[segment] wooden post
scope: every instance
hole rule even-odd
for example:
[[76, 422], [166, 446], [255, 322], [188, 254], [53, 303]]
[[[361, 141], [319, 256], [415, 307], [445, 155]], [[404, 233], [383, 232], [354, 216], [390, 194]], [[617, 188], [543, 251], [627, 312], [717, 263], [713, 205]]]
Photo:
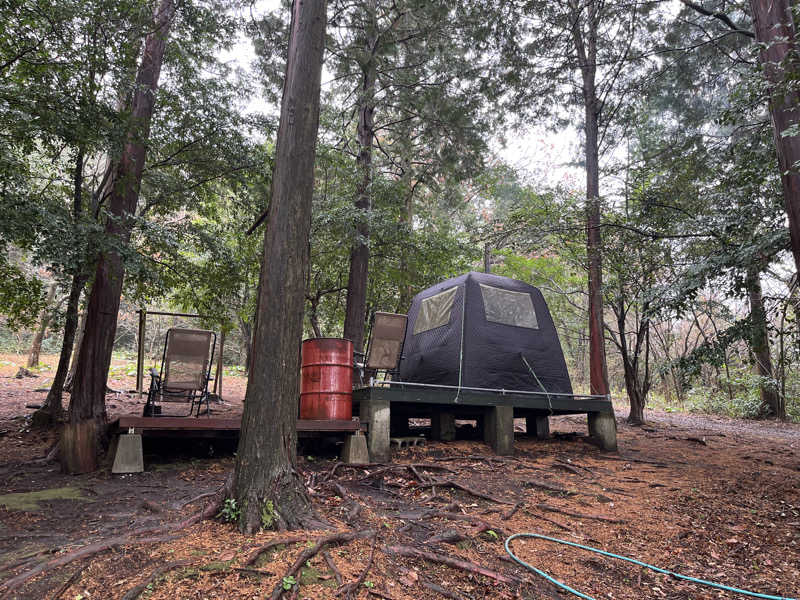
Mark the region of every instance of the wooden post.
[[214, 393], [222, 400], [222, 394], [223, 362], [224, 349], [225, 337], [225, 333], [223, 329], [220, 335], [220, 344], [214, 386]]
[[144, 356], [145, 342], [144, 344], [146, 325], [146, 309], [144, 307], [138, 311], [139, 315], [138, 340], [137, 357], [136, 386], [136, 392], [140, 394], [143, 393], [143, 374]]

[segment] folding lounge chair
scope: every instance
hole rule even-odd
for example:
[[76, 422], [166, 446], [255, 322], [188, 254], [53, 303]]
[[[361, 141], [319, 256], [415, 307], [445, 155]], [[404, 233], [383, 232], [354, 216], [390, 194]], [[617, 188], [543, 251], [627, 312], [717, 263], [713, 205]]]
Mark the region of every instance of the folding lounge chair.
[[385, 377], [393, 375], [397, 372], [402, 353], [407, 323], [407, 315], [381, 312], [375, 312], [372, 321], [372, 326], [365, 357], [364, 367], [369, 377], [376, 375], [380, 371], [384, 371]]
[[191, 416], [197, 407], [196, 416], [200, 416], [201, 406], [205, 402], [206, 414], [210, 414], [208, 385], [210, 380], [216, 342], [216, 333], [212, 331], [172, 328], [167, 331], [161, 365], [160, 373], [155, 369], [151, 369], [151, 382], [143, 416], [162, 416], [160, 402], [181, 402], [190, 404], [190, 410], [187, 416]]

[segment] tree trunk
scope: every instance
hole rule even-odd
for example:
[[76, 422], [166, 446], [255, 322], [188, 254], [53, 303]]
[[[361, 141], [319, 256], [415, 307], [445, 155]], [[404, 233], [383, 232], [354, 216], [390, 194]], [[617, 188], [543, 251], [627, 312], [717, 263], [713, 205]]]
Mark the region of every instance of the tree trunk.
[[74, 336], [75, 338], [69, 370], [67, 377], [64, 383], [64, 390], [71, 393], [77, 365], [77, 354], [82, 343], [86, 325], [86, 320], [87, 312], [84, 310], [81, 314], [79, 320], [78, 329]]
[[319, 325], [318, 310], [321, 297], [319, 294], [312, 296], [308, 295], [309, 305], [309, 322], [312, 328], [315, 338], [321, 338], [322, 336], [321, 329]]
[[[78, 311], [80, 299], [87, 278], [84, 270], [79, 266], [77, 272], [73, 273], [67, 304], [62, 342], [57, 368], [48, 394], [42, 407], [32, 414], [32, 425], [39, 427], [48, 427], [54, 425], [62, 419], [64, 410], [62, 396], [67, 373], [73, 353], [73, 345], [78, 318]], [[78, 147], [73, 178], [73, 205], [72, 210], [73, 226], [77, 228], [83, 212], [83, 186], [84, 152], [83, 147]]]
[[291, 529], [317, 525], [301, 478], [296, 469], [296, 453], [299, 380], [299, 349], [303, 326], [303, 311], [309, 259], [309, 242], [316, 142], [319, 117], [320, 84], [326, 20], [326, 2], [317, 0], [294, 0], [286, 72], [276, 150], [271, 203], [264, 243], [254, 333], [253, 367], [249, 373], [240, 440], [235, 464], [234, 493], [241, 511], [239, 529], [247, 534], [266, 528]]
[[767, 326], [766, 313], [763, 302], [761, 283], [758, 268], [750, 267], [747, 272], [746, 283], [750, 305], [751, 337], [751, 344], [755, 365], [755, 372], [761, 379], [759, 386], [761, 399], [761, 407], [760, 411], [763, 416], [785, 418], [784, 408], [776, 389], [770, 352]]
[[796, 167], [800, 158], [800, 135], [783, 135], [789, 127], [800, 123], [800, 96], [794, 82], [800, 70], [800, 64], [797, 55], [796, 30], [791, 11], [797, 4], [797, 0], [750, 0], [755, 27], [756, 39], [765, 45], [759, 54], [764, 75], [770, 86], [770, 100], [769, 107], [783, 190], [785, 209], [788, 217], [791, 245], [797, 272], [800, 272], [800, 175]]
[[251, 324], [240, 317], [239, 320], [239, 326], [244, 354], [244, 362], [245, 372], [249, 374], [252, 358], [252, 328]]
[[358, 102], [359, 112], [358, 134], [359, 152], [357, 159], [357, 166], [361, 174], [355, 205], [358, 222], [356, 229], [357, 235], [350, 256], [350, 268], [347, 289], [346, 310], [344, 328], [344, 337], [351, 340], [357, 353], [363, 351], [369, 257], [369, 216], [371, 205], [372, 160], [374, 133], [375, 87], [377, 75], [377, 68], [374, 57], [377, 43], [376, 0], [367, 0], [364, 8], [368, 22], [366, 28], [365, 59], [361, 66], [362, 74], [362, 87]]
[[[405, 283], [401, 285], [396, 313], [406, 313], [409, 309], [412, 300], [414, 288], [411, 282], [414, 281], [414, 275], [411, 270], [409, 256], [416, 250], [408, 244], [402, 247], [400, 259], [400, 270], [404, 275], [406, 279]], [[410, 177], [411, 169], [410, 165], [406, 164], [405, 171], [403, 175], [405, 182], [409, 189], [405, 199], [404, 210], [401, 217], [409, 232], [413, 232], [414, 206], [414, 198], [416, 183], [411, 184]]]
[[[588, 284], [589, 307], [590, 385], [591, 394], [607, 395], [609, 391], [604, 336], [601, 235], [600, 228], [601, 205], [599, 187], [599, 121], [600, 105], [596, 91], [596, 51], [598, 20], [596, 1], [591, 0], [579, 7], [576, 2], [571, 2], [573, 14], [573, 37], [580, 65], [583, 83], [582, 90], [585, 112], [584, 128], [586, 140], [586, 189]], [[585, 7], [587, 30], [583, 31], [581, 13]]]
[[52, 318], [53, 304], [57, 287], [57, 283], [52, 283], [49, 287], [45, 305], [41, 313], [39, 325], [32, 340], [26, 365], [28, 369], [39, 365], [40, 358], [41, 347], [44, 336]]
[[[60, 457], [63, 471], [71, 473], [89, 472], [96, 468], [98, 455], [103, 445], [107, 417], [105, 407], [105, 390], [115, 335], [124, 274], [124, 264], [119, 250], [108, 250], [99, 257], [87, 308], [86, 327], [79, 351], [67, 422], [62, 433]], [[175, 11], [174, 0], [161, 0], [154, 17], [154, 27], [146, 39], [136, 79], [135, 91], [131, 103], [129, 127], [123, 151], [110, 182], [111, 191], [107, 204], [106, 238], [114, 241], [118, 248], [124, 247], [130, 240], [132, 224], [130, 217], [135, 213], [145, 160], [147, 142], [166, 42]]]

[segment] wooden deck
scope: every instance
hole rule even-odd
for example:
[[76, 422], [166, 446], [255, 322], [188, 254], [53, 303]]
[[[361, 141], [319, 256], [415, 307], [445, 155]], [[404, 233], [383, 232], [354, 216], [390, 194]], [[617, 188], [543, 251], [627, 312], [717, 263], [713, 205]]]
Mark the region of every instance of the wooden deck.
[[391, 387], [377, 385], [354, 390], [353, 397], [356, 407], [363, 401], [378, 400], [388, 401], [392, 406], [393, 411], [422, 416], [446, 407], [450, 410], [464, 415], [481, 414], [485, 407], [502, 406], [513, 406], [515, 418], [539, 414], [544, 415], [555, 415], [601, 413], [614, 413], [611, 401], [605, 397], [594, 397], [582, 395], [550, 395], [509, 391], [461, 389], [439, 386], [392, 385]]
[[[126, 433], [132, 428], [135, 432], [144, 436], [163, 437], [238, 437], [241, 426], [241, 418], [189, 417], [145, 417], [130, 415], [125, 415], [111, 422], [111, 433]], [[297, 435], [302, 437], [330, 433], [350, 433], [365, 428], [359, 421], [333, 420], [297, 420]]]
[[586, 413], [589, 433], [605, 450], [617, 450], [615, 417], [609, 396], [546, 393], [461, 387], [391, 381], [353, 390], [353, 409], [368, 426], [370, 434], [368, 440], [371, 461], [386, 462], [391, 459], [390, 440], [393, 431], [400, 434], [409, 427], [409, 418], [431, 418], [431, 438], [448, 442], [456, 438], [456, 419], [475, 420], [485, 439], [498, 454], [513, 454], [514, 418], [526, 418], [527, 432], [534, 432], [539, 439], [549, 438], [549, 416]]

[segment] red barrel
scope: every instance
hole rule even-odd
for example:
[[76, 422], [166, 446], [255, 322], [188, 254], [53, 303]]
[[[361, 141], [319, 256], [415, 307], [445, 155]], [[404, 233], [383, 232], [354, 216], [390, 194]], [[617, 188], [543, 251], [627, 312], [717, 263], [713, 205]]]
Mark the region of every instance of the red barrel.
[[351, 340], [336, 338], [315, 338], [303, 340], [301, 355], [300, 419], [321, 420], [350, 420], [352, 416], [353, 346]]

